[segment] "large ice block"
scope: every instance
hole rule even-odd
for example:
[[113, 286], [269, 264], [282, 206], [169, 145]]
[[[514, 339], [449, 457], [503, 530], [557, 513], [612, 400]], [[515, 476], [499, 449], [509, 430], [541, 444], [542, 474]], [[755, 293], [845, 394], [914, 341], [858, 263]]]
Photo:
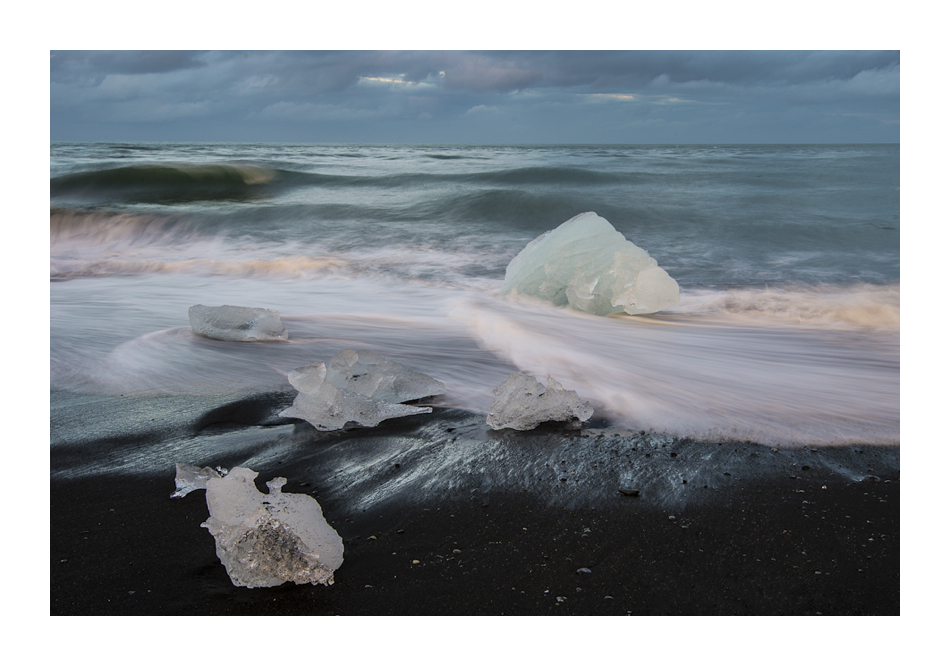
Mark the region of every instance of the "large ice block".
[[214, 536], [217, 554], [234, 585], [251, 588], [276, 586], [287, 582], [332, 585], [333, 573], [343, 562], [343, 544], [339, 535], [325, 520], [321, 508], [315, 499], [307, 495], [280, 492], [287, 480], [279, 476], [267, 483], [269, 494], [259, 493], [253, 481], [259, 474], [250, 469], [237, 467], [221, 478], [207, 479], [206, 499], [210, 516], [202, 525]]
[[358, 394], [366, 397], [393, 403], [400, 403], [445, 393], [446, 388], [443, 383], [422, 373], [416, 372], [398, 363], [385, 358], [372, 351], [344, 349], [332, 358], [327, 366], [326, 379], [336, 388]]
[[189, 320], [194, 333], [213, 339], [228, 341], [255, 341], [288, 340], [288, 333], [281, 321], [279, 312], [267, 309], [225, 305], [218, 307], [196, 305], [189, 308]]
[[588, 402], [581, 401], [575, 391], [565, 390], [552, 376], [547, 377], [547, 387], [538, 382], [534, 376], [512, 373], [507, 380], [492, 391], [494, 399], [487, 418], [488, 425], [495, 430], [506, 428], [524, 431], [532, 429], [545, 422], [557, 422], [586, 421], [592, 416], [594, 409]]
[[643, 250], [625, 238], [605, 219], [591, 211], [574, 217], [563, 224], [531, 241], [508, 265], [502, 292], [530, 296], [592, 314], [603, 315], [625, 312], [629, 314], [645, 314], [659, 311], [680, 301], [678, 284]]
[[292, 406], [282, 411], [279, 415], [305, 420], [321, 431], [339, 430], [350, 424], [374, 427], [384, 420], [410, 415], [432, 412], [431, 408], [399, 404], [376, 399], [334, 386], [328, 379], [328, 369], [322, 361], [290, 371], [288, 377], [290, 384], [299, 391]]

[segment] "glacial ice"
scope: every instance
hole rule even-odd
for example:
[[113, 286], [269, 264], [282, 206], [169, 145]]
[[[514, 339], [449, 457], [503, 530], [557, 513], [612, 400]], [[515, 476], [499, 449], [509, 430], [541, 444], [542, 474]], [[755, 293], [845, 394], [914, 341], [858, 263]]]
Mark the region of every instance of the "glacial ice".
[[279, 312], [267, 309], [225, 305], [218, 307], [196, 305], [189, 308], [189, 319], [193, 332], [213, 339], [228, 341], [255, 341], [288, 340], [288, 333], [281, 321]]
[[398, 363], [387, 359], [372, 351], [344, 349], [332, 358], [327, 366], [326, 379], [336, 388], [358, 394], [366, 397], [393, 403], [399, 403], [445, 393], [446, 388], [443, 383], [424, 374], [413, 371]]
[[512, 373], [507, 380], [492, 391], [494, 399], [487, 418], [488, 425], [495, 430], [507, 428], [524, 431], [533, 429], [542, 423], [551, 421], [562, 422], [569, 422], [574, 420], [585, 421], [591, 417], [594, 410], [588, 402], [582, 402], [575, 391], [566, 390], [552, 377], [548, 375], [546, 387], [537, 381], [534, 376]]
[[372, 428], [387, 419], [432, 412], [431, 407], [419, 407], [397, 403], [391, 400], [409, 400], [445, 392], [444, 384], [425, 375], [411, 371], [400, 365], [370, 352], [345, 349], [331, 359], [329, 368], [322, 361], [293, 370], [288, 375], [288, 379], [298, 393], [292, 406], [282, 411], [281, 416], [304, 419], [320, 431], [340, 430], [350, 423]]
[[220, 478], [221, 474], [217, 471], [209, 467], [199, 468], [197, 466], [178, 463], [176, 466], [176, 479], [175, 477], [176, 491], [169, 497], [174, 498], [180, 498], [195, 490], [206, 489], [208, 480], [212, 478]]
[[530, 242], [508, 265], [502, 292], [530, 296], [595, 315], [605, 315], [623, 312], [630, 314], [645, 314], [659, 311], [679, 302], [679, 285], [645, 251], [626, 239], [605, 219], [591, 211], [574, 217]]
[[333, 585], [333, 573], [343, 562], [343, 543], [339, 535], [325, 520], [321, 508], [315, 499], [305, 494], [282, 493], [281, 489], [287, 479], [278, 477], [268, 482], [269, 494], [259, 493], [253, 481], [259, 474], [250, 469], [237, 467], [221, 478], [212, 477], [207, 480], [206, 499], [210, 516], [202, 525], [214, 536], [216, 552], [234, 585], [251, 588], [276, 586], [288, 582]]

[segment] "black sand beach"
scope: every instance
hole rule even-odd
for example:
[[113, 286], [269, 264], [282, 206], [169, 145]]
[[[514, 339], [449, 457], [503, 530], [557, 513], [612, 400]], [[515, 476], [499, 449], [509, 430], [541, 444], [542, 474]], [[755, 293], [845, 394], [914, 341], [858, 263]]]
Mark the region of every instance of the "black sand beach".
[[[327, 434], [276, 416], [293, 395], [272, 394], [226, 398], [111, 398], [55, 393], [51, 396], [51, 615], [900, 615], [899, 448], [862, 446], [780, 449], [749, 443], [710, 444], [614, 430], [603, 422], [576, 433], [549, 426], [531, 433], [491, 432], [479, 415], [437, 408], [432, 415], [394, 420], [376, 428]], [[249, 467], [259, 472], [258, 487], [277, 475], [289, 479], [284, 492], [312, 493], [345, 543], [344, 561], [331, 587], [286, 585], [264, 589], [234, 588], [216, 556], [213, 538], [200, 525], [208, 516], [203, 490], [173, 500], [175, 463]]]

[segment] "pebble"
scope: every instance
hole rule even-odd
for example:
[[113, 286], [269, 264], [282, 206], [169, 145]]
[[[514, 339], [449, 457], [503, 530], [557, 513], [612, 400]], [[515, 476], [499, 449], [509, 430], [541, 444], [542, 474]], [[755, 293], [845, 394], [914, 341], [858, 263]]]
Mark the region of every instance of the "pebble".
[[588, 568], [584, 567], [577, 569], [577, 573], [580, 574], [590, 574], [591, 572], [592, 571]]
[[461, 554], [462, 551], [459, 549], [453, 549], [453, 554]]
[[420, 561], [416, 559], [417, 560], [412, 560], [412, 564], [420, 564]]
[[620, 487], [619, 490], [620, 493], [627, 496], [639, 497], [640, 493], [640, 490], [626, 487]]
[[557, 596], [556, 598], [557, 602], [566, 602], [567, 598], [562, 596]]
[[670, 521], [676, 521], [676, 517], [673, 515], [671, 515], [668, 517]]

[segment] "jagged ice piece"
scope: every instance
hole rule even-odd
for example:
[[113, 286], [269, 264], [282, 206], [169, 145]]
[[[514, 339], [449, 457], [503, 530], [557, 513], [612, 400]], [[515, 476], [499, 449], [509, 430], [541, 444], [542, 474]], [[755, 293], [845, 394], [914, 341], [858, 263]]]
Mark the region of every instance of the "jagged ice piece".
[[397, 404], [371, 398], [336, 387], [327, 380], [327, 369], [323, 361], [292, 370], [288, 376], [291, 385], [298, 390], [293, 405], [281, 412], [281, 416], [306, 420], [318, 430], [329, 431], [342, 429], [348, 424], [356, 424], [368, 427], [374, 427], [384, 420], [417, 414], [430, 413], [432, 408]]
[[546, 387], [537, 381], [534, 376], [512, 373], [507, 380], [492, 391], [494, 399], [487, 418], [488, 425], [495, 430], [506, 428], [525, 431], [533, 429], [542, 423], [551, 421], [566, 422], [574, 420], [585, 421], [591, 417], [594, 410], [588, 402], [581, 401], [576, 392], [565, 389], [555, 380], [548, 375]]
[[199, 468], [197, 466], [178, 463], [176, 466], [176, 479], [175, 477], [176, 491], [169, 497], [174, 498], [180, 498], [195, 490], [206, 489], [207, 481], [212, 478], [220, 478], [221, 474], [217, 471], [209, 467]]
[[334, 387], [373, 399], [394, 403], [399, 403], [445, 393], [446, 388], [443, 383], [422, 373], [416, 372], [398, 363], [385, 358], [372, 351], [344, 349], [332, 358], [327, 367], [326, 378]]
[[339, 534], [325, 521], [321, 508], [314, 498], [303, 494], [283, 494], [280, 489], [287, 481], [280, 476], [267, 483], [269, 494], [260, 493], [253, 482], [259, 473], [246, 468], [237, 467], [222, 478], [211, 478], [207, 480], [206, 499], [210, 516], [202, 525], [214, 536], [217, 554], [234, 585], [251, 588], [276, 586], [287, 582], [332, 585], [333, 573], [343, 563], [343, 544]]
[[605, 315], [623, 312], [630, 314], [645, 314], [659, 311], [680, 301], [678, 284], [645, 251], [626, 239], [605, 219], [591, 211], [574, 217], [530, 242], [508, 265], [502, 292], [530, 296], [595, 315]]
[[213, 339], [228, 341], [253, 341], [288, 340], [288, 333], [280, 319], [280, 313], [273, 310], [226, 305], [218, 307], [196, 305], [189, 308], [189, 320], [194, 333]]

